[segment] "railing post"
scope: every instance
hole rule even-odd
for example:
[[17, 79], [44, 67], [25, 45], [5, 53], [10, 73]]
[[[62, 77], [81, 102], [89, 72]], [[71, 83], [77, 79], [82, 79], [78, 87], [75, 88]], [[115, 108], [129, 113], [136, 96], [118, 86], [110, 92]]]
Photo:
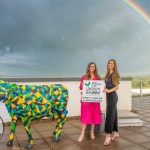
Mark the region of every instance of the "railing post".
[[140, 97], [142, 100], [142, 77], [140, 75]]

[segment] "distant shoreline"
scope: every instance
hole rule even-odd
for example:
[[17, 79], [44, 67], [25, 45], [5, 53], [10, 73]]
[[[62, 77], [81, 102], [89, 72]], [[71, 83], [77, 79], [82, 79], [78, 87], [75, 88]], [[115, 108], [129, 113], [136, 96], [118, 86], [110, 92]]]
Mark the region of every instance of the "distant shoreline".
[[[80, 81], [81, 79], [81, 77], [71, 77], [57, 78], [46, 78], [40, 77], [42, 78], [38, 77], [40, 78], [34, 77], [36, 78], [33, 77], [29, 78], [31, 77], [27, 78], [28, 77], [24, 78], [20, 78], [16, 77], [17, 78], [13, 77], [13, 78], [8, 77], [10, 78], [6, 77], [8, 78], [4, 77], [0, 77], [0, 80], [4, 80], [10, 82], [52, 82], [50, 81], [54, 82], [55, 80], [55, 82], [66, 81]], [[132, 78], [123, 78], [125, 77], [121, 78], [121, 81], [132, 81]], [[104, 79], [103, 77], [102, 79]]]

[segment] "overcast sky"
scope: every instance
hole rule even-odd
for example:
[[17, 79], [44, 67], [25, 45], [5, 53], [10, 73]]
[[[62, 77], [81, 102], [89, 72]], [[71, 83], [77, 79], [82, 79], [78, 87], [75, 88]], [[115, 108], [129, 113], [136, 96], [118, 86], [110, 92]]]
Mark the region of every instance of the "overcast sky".
[[[136, 12], [121, 0], [112, 0], [110, 1], [102, 0], [28, 0], [0, 0], [0, 76], [3, 77], [7, 76], [24, 77], [79, 77], [84, 74], [88, 63], [92, 61], [96, 62], [100, 74], [104, 75], [106, 71], [106, 67], [107, 61], [111, 58], [115, 58], [118, 64], [119, 71], [121, 75], [150, 75], [150, 58], [149, 60], [150, 52], [150, 25]], [[138, 4], [150, 14], [150, 1], [146, 0], [135, 0]]]

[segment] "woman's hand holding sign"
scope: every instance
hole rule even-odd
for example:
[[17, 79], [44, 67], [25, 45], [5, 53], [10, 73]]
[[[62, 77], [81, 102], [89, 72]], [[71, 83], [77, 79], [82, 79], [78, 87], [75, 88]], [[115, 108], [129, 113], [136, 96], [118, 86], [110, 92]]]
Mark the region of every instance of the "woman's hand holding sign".
[[105, 88], [103, 91], [105, 93], [110, 93], [110, 91], [109, 90]]

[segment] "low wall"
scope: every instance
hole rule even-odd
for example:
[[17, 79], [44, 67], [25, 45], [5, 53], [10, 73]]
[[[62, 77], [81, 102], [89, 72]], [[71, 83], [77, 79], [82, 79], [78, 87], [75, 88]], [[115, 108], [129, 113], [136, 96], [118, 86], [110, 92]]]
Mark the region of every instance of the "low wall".
[[[8, 78], [2, 78], [5, 80], [9, 81], [10, 83], [25, 84], [38, 85], [53, 84], [57, 83], [65, 85], [68, 88], [69, 94], [68, 108], [69, 114], [68, 112], [68, 117], [75, 116], [79, 116], [80, 114], [80, 97], [79, 87], [80, 79], [78, 78], [39, 78]], [[121, 79], [120, 85], [118, 91], [117, 89], [118, 97], [118, 106], [117, 104], [118, 110], [124, 110], [131, 111], [132, 104], [131, 99], [131, 79], [129, 78], [127, 79]], [[4, 104], [2, 103], [0, 103], [0, 114], [5, 122], [10, 122], [11, 120], [11, 119]], [[101, 107], [102, 111], [105, 111], [106, 107], [106, 97], [101, 103]]]

